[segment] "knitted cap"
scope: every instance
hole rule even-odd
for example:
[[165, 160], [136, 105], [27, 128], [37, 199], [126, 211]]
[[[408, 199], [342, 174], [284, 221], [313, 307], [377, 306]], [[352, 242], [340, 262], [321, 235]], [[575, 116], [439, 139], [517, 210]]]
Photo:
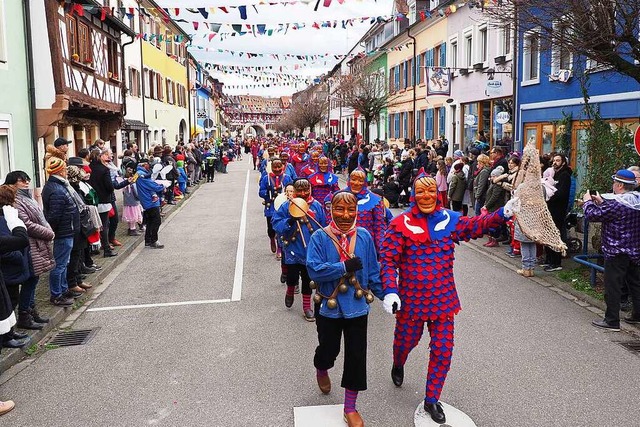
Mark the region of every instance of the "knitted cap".
[[61, 159], [56, 157], [52, 157], [47, 160], [46, 169], [47, 173], [51, 175], [52, 174], [58, 174], [63, 170], [66, 168], [66, 164], [64, 160]]

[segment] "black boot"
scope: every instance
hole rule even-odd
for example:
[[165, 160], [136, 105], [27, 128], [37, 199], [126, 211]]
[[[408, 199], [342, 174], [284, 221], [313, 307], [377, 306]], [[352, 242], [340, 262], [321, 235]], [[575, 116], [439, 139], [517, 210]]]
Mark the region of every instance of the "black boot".
[[433, 403], [427, 403], [425, 400], [424, 407], [425, 411], [431, 416], [432, 420], [439, 424], [442, 424], [446, 422], [446, 418], [441, 404], [439, 402]]
[[35, 322], [30, 312], [28, 311], [19, 311], [18, 316], [17, 327], [24, 329], [33, 330], [40, 330], [44, 328], [44, 324], [39, 323]]
[[40, 316], [40, 315], [34, 305], [30, 310], [30, 313], [34, 321], [35, 322], [44, 324], [49, 323], [50, 319], [45, 317]]
[[404, 374], [404, 370], [403, 366], [397, 366], [393, 365], [391, 373], [391, 377], [394, 384], [398, 387], [399, 387], [403, 384]]
[[23, 340], [29, 338], [29, 335], [25, 333], [16, 332], [13, 327], [12, 327], [8, 333], [6, 335], [14, 339], [19, 340]]

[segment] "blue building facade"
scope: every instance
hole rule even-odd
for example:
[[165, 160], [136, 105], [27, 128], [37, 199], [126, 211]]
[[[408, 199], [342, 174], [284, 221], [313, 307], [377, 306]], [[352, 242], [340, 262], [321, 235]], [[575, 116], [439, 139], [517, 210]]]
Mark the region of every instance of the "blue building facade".
[[583, 91], [581, 81], [586, 81], [582, 76], [586, 76], [590, 104], [598, 108], [603, 119], [609, 121], [612, 126], [625, 126], [633, 132], [640, 124], [640, 85], [636, 80], [601, 66], [583, 58], [574, 57], [571, 53], [555, 47], [545, 51], [540, 51], [540, 41], [536, 37], [535, 31], [524, 31], [519, 34], [519, 52], [518, 79], [516, 99], [516, 140], [520, 150], [530, 138], [535, 141], [541, 154], [555, 151], [558, 136], [565, 132], [564, 125], [558, 122], [571, 116], [571, 147], [569, 155], [570, 166], [577, 172], [578, 186], [583, 179], [586, 165], [588, 161], [584, 139], [586, 135]]

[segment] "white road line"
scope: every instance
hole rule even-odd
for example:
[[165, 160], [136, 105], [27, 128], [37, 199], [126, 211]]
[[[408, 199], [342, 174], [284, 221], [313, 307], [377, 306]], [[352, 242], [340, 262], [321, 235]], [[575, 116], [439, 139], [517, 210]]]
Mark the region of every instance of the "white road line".
[[133, 305], [117, 306], [107, 307], [91, 308], [86, 310], [86, 312], [90, 312], [111, 311], [119, 310], [140, 309], [145, 308], [168, 307], [176, 306], [197, 305], [213, 304], [222, 303], [227, 303], [232, 301], [229, 299], [220, 299], [218, 300], [204, 300], [188, 301], [165, 303], [141, 304], [137, 305]]
[[240, 301], [242, 290], [243, 269], [244, 261], [244, 254], [246, 231], [246, 221], [248, 197], [250, 170], [247, 170], [246, 180], [243, 201], [240, 223], [240, 227], [236, 257], [235, 272], [232, 294], [231, 301]]

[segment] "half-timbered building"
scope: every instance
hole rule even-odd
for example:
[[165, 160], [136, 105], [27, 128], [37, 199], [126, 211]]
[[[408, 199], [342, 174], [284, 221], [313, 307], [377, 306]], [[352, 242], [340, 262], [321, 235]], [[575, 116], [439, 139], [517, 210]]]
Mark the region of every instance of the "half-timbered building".
[[[118, 147], [124, 110], [124, 73], [121, 35], [128, 34], [133, 41], [134, 32], [118, 14], [118, 0], [87, 0], [80, 2], [67, 3], [50, 0], [42, 0], [46, 22], [46, 40], [37, 40], [34, 56], [38, 58], [38, 52], [47, 49], [51, 52], [41, 57], [47, 62], [50, 56], [51, 68], [46, 64], [39, 64], [40, 73], [50, 70], [53, 88], [36, 86], [36, 90], [42, 91], [37, 111], [37, 126], [42, 148], [59, 136], [74, 142], [69, 149], [70, 156], [89, 145], [99, 138], [106, 140], [111, 147]], [[46, 108], [47, 98], [51, 105]]]

